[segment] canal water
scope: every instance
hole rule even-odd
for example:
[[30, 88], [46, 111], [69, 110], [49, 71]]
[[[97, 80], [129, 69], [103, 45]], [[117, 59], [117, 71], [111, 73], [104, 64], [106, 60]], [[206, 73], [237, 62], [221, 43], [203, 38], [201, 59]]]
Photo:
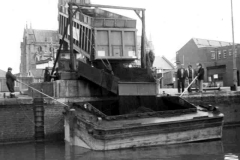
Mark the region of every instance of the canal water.
[[157, 160], [159, 159], [172, 160], [235, 160], [240, 159], [240, 127], [225, 127], [223, 132], [223, 136], [222, 140], [208, 141], [203, 142], [172, 145], [150, 147], [129, 149], [121, 150], [108, 151], [104, 152], [87, 150], [79, 147], [73, 147], [68, 145], [63, 142], [59, 142], [40, 144], [22, 144], [0, 145], [0, 160]]

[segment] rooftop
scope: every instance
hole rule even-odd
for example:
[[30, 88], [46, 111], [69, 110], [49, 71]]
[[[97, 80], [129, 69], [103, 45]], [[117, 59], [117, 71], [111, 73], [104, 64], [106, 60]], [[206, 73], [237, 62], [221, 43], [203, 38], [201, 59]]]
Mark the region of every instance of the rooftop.
[[210, 40], [197, 38], [193, 38], [193, 40], [197, 46], [198, 48], [211, 47], [219, 47], [230, 46], [234, 43], [221, 41], [214, 40]]
[[58, 31], [54, 30], [45, 30], [29, 29], [25, 29], [26, 33], [29, 35], [29, 39], [30, 39], [35, 42], [50, 42], [57, 43], [59, 42]]
[[5, 77], [6, 73], [7, 72], [0, 69], [0, 77]]
[[174, 65], [168, 60], [163, 56], [162, 57], [158, 56], [156, 56], [153, 64], [153, 67], [160, 68], [158, 69], [170, 70], [174, 69]]

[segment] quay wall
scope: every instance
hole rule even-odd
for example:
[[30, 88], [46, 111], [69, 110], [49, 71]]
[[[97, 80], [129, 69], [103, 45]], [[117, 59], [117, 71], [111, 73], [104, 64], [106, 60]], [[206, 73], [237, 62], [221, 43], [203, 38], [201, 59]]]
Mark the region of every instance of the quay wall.
[[[27, 142], [35, 142], [35, 117], [33, 99], [28, 97], [27, 99], [0, 99], [0, 144], [6, 143]], [[62, 113], [64, 109], [62, 105], [56, 104], [44, 104], [44, 126], [45, 140], [49, 141], [54, 140], [59, 140], [59, 139], [63, 140], [64, 134], [64, 130], [63, 125], [64, 127], [63, 115]]]

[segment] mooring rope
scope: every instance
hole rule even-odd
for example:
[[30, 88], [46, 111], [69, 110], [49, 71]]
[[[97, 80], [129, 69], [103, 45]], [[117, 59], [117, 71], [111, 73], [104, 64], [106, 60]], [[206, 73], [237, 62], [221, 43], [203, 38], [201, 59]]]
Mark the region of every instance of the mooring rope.
[[40, 91], [22, 82], [18, 80], [16, 81], [36, 91], [43, 95], [44, 95], [53, 100], [69, 108], [69, 109], [72, 108], [68, 105], [62, 102], [61, 102], [58, 100]]

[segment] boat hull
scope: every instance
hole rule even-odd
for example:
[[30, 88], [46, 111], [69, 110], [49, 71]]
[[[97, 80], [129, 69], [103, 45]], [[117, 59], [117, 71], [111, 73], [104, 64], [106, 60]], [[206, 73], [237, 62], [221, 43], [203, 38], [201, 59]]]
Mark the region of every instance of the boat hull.
[[180, 116], [180, 120], [177, 116], [175, 121], [170, 118], [164, 118], [164, 121], [158, 121], [150, 119], [144, 119], [144, 121], [150, 121], [150, 123], [142, 124], [144, 123], [137, 123], [126, 125], [122, 125], [122, 127], [109, 127], [109, 124], [101, 125], [105, 122], [100, 122], [92, 123], [76, 116], [72, 118], [71, 114], [65, 116], [65, 140], [72, 145], [80, 146], [86, 148], [94, 150], [110, 150], [126, 148], [149, 146], [162, 145], [183, 143], [199, 141], [215, 139], [220, 139], [222, 136], [223, 116], [222, 114], [214, 116], [209, 112], [210, 116], [194, 117], [193, 115], [185, 116], [185, 118]]

